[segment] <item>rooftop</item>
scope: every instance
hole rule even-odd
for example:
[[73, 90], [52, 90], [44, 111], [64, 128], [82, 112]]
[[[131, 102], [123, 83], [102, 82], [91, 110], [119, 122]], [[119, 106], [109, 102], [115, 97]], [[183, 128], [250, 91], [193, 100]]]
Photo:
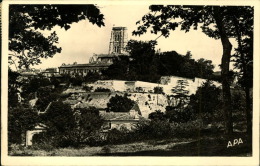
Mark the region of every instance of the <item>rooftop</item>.
[[68, 68], [73, 67], [107, 67], [111, 65], [112, 64], [102, 63], [89, 63], [87, 64], [69, 64], [65, 65], [67, 64], [63, 64], [58, 68], [64, 67]]

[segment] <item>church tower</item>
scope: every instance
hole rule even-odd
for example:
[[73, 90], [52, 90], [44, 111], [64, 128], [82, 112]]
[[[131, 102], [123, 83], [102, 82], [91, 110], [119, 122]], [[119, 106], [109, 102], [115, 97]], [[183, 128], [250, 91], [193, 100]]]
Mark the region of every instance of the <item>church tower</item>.
[[127, 42], [127, 28], [125, 27], [113, 27], [112, 29], [110, 41], [109, 46], [109, 54], [121, 54], [125, 53], [125, 49]]

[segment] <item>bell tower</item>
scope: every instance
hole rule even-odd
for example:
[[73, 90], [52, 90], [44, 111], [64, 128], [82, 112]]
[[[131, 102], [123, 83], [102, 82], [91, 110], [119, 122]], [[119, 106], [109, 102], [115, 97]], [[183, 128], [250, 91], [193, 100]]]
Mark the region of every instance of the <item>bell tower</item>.
[[121, 54], [125, 53], [125, 49], [127, 42], [127, 28], [125, 27], [113, 27], [112, 29], [110, 41], [109, 46], [109, 54]]

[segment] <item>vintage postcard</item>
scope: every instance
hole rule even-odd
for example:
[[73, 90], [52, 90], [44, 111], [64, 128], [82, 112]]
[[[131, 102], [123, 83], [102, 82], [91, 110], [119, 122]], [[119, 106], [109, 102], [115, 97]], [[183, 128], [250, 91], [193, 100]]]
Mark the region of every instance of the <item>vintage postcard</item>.
[[1, 3], [2, 30], [1, 99], [1, 157], [3, 165], [243, 165], [254, 166], [259, 165], [259, 21], [259, 1], [188, 1], [67, 1], [16, 1], [6, 0]]

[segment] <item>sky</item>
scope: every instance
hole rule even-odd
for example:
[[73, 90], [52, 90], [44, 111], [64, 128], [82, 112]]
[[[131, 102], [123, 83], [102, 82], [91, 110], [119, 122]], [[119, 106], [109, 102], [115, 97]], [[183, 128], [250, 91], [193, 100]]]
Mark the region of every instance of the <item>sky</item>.
[[[99, 7], [105, 18], [105, 27], [100, 27], [90, 24], [88, 20], [84, 20], [77, 23], [73, 23], [70, 29], [66, 31], [58, 27], [54, 27], [52, 31], [55, 30], [59, 38], [59, 42], [58, 46], [62, 47], [61, 53], [57, 54], [52, 58], [42, 59], [42, 64], [32, 67], [39, 69], [39, 68], [44, 69], [50, 67], [59, 67], [62, 63], [69, 64], [76, 62], [79, 64], [88, 63], [90, 58], [93, 54], [108, 53], [111, 31], [113, 26], [118, 26], [127, 27], [128, 31], [128, 41], [130, 39], [147, 41], [156, 39], [161, 34], [151, 34], [149, 31], [145, 34], [140, 36], [132, 36], [132, 31], [137, 29], [136, 22], [142, 18], [142, 16], [149, 12], [148, 6], [144, 5], [101, 5]], [[198, 30], [192, 30], [186, 33], [178, 29], [170, 32], [170, 37], [166, 38], [162, 36], [157, 40], [158, 44], [155, 49], [160, 49], [161, 52], [166, 51], [175, 51], [180, 54], [185, 55], [187, 51], [191, 51], [192, 57], [196, 60], [200, 58], [211, 60], [215, 66], [215, 71], [220, 70], [218, 65], [221, 63], [222, 49], [221, 41], [210, 38], [207, 36], [198, 28]], [[235, 47], [236, 42], [231, 38], [231, 42]], [[43, 33], [47, 36], [50, 32], [45, 30]]]

